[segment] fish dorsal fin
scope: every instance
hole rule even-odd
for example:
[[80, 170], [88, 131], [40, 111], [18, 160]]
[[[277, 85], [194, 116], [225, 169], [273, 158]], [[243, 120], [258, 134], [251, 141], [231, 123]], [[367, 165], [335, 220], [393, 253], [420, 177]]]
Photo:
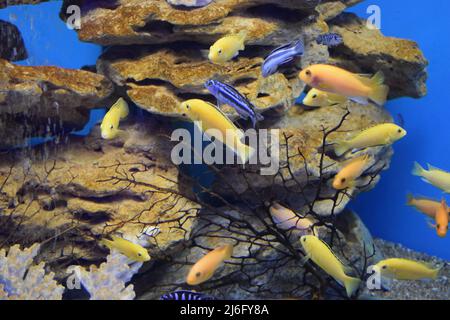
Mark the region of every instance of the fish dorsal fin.
[[237, 130], [238, 136], [241, 141], [244, 137], [244, 133], [238, 128], [236, 126], [231, 120], [221, 109], [217, 107], [213, 104], [205, 101], [205, 102], [220, 113], [233, 128]]
[[360, 161], [368, 161], [370, 158], [371, 157], [367, 154], [366, 154], [350, 159], [346, 160], [341, 163], [343, 168], [344, 167]]
[[372, 77], [370, 75], [364, 74], [358, 74], [358, 77], [360, 81], [364, 83], [364, 85], [371, 87], [381, 85], [384, 83], [385, 79], [383, 72], [379, 71]]
[[437, 171], [445, 173], [449, 173], [448, 172], [442, 169], [436, 167], [430, 164], [427, 164], [428, 170], [429, 171]]
[[342, 261], [335, 253], [328, 244], [329, 243], [327, 243], [321, 239], [317, 237], [318, 240], [328, 248], [328, 249], [339, 262], [342, 266], [344, 270], [348, 268]]

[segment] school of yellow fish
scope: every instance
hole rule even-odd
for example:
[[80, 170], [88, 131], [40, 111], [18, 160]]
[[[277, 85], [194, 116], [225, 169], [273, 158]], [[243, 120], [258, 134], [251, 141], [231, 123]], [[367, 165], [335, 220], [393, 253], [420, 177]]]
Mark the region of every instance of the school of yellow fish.
[[[381, 107], [385, 104], [390, 88], [384, 84], [384, 76], [381, 71], [372, 76], [356, 74], [332, 65], [319, 64], [310, 66], [299, 72], [299, 78], [311, 88], [303, 101], [303, 105], [314, 108], [323, 107], [331, 107], [344, 103], [349, 100], [365, 105], [371, 102]], [[298, 238], [304, 251], [304, 262], [311, 261], [344, 287], [349, 298], [360, 288], [361, 279], [351, 276], [352, 270], [342, 262], [332, 250], [318, 235], [314, 219], [300, 215], [277, 202], [273, 202], [270, 206], [268, 212], [274, 226], [290, 233]], [[334, 151], [337, 157], [349, 156], [348, 161], [343, 161], [340, 170], [333, 178], [332, 187], [338, 191], [358, 187], [357, 181], [374, 162], [368, 153], [353, 158], [352, 153], [372, 147], [388, 146], [405, 137], [407, 133], [404, 129], [393, 123], [382, 123], [348, 135], [346, 138], [334, 142]], [[196, 98], [182, 102], [180, 107], [184, 116], [201, 125], [198, 129], [208, 135], [215, 136], [210, 131], [219, 132], [218, 138], [226, 136], [225, 131], [232, 133], [232, 140], [228, 147], [236, 153], [245, 165], [255, 150], [243, 143], [243, 132], [218, 107]], [[436, 279], [440, 269], [421, 262], [398, 258], [391, 258], [377, 262], [375, 266], [383, 277], [403, 280]], [[194, 287], [212, 278], [217, 270], [228, 260], [232, 259], [233, 245], [224, 244], [208, 252], [191, 267], [186, 277], [186, 283]], [[444, 199], [442, 201], [409, 195], [407, 204], [415, 208], [433, 220], [433, 226], [440, 237], [446, 236], [448, 229], [449, 209]], [[228, 35], [218, 40], [210, 47], [208, 58], [214, 64], [225, 64], [238, 56], [240, 51], [245, 50], [246, 32]], [[120, 133], [119, 126], [120, 120], [125, 119], [129, 113], [127, 103], [121, 97], [106, 114], [101, 125], [101, 134], [104, 139], [113, 139]], [[112, 249], [116, 249], [134, 261], [144, 262], [150, 260], [147, 250], [139, 245], [118, 237], [112, 237], [113, 240], [104, 239], [100, 242]], [[431, 166], [426, 170], [417, 163], [412, 173], [446, 193], [450, 193], [450, 173]], [[325, 33], [328, 29], [328, 25], [324, 22], [320, 25]]]

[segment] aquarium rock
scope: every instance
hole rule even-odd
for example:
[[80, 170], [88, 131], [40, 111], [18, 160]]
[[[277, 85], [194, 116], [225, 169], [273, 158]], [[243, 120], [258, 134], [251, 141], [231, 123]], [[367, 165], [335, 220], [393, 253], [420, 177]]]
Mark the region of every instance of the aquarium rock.
[[[67, 142], [55, 145], [36, 147], [34, 153], [27, 154], [18, 150], [0, 158], [0, 234], [5, 235], [11, 242], [28, 234], [27, 239], [42, 241], [68, 229], [64, 234], [54, 240], [55, 250], [44, 250], [41, 254], [49, 260], [57, 259], [61, 254], [74, 264], [80, 258], [91, 263], [98, 263], [105, 256], [105, 250], [91, 236], [101, 237], [116, 234], [147, 247], [151, 256], [156, 257], [162, 254], [175, 254], [183, 242], [189, 240], [191, 228], [199, 207], [180, 193], [189, 194], [189, 188], [179, 180], [177, 168], [169, 161], [171, 145], [163, 136], [168, 134], [165, 127], [160, 126], [157, 120], [142, 116], [139, 122], [133, 125], [125, 123], [120, 126], [127, 133], [111, 141], [101, 139], [98, 125], [87, 138], [71, 137]], [[159, 233], [147, 234], [148, 227], [159, 227]], [[55, 268], [59, 276], [66, 271]]]
[[0, 300], [60, 300], [64, 291], [64, 287], [60, 285], [55, 281], [53, 272], [46, 273], [44, 261], [33, 266], [34, 259], [40, 250], [40, 244], [36, 243], [30, 247], [21, 250], [19, 245], [11, 246], [7, 252], [4, 248], [0, 250]]
[[331, 51], [331, 61], [332, 63], [357, 73], [375, 73], [382, 70], [386, 78], [386, 83], [390, 88], [390, 98], [394, 98], [406, 96], [415, 98], [419, 98], [425, 96], [427, 92], [426, 81], [428, 76], [426, 69], [429, 63], [419, 48], [417, 43], [413, 41], [384, 36], [378, 29], [368, 29], [366, 20], [360, 18], [353, 14], [348, 13], [344, 13], [330, 21], [330, 30], [339, 34], [344, 38], [343, 44]]
[[101, 106], [113, 92], [113, 87], [110, 81], [101, 75], [85, 71], [46, 66], [21, 66], [12, 64], [0, 58], [0, 122], [3, 129], [0, 133], [0, 150], [9, 148], [20, 147], [24, 144], [27, 138], [51, 136], [55, 136], [61, 133], [68, 133], [73, 130], [81, 130], [88, 119], [90, 109]]
[[18, 5], [25, 4], [36, 4], [49, 1], [50, 0], [0, 0], [0, 8], [4, 8], [8, 6]]
[[17, 61], [26, 59], [28, 56], [26, 48], [21, 34], [18, 28], [14, 25], [6, 21], [0, 20], [0, 42], [2, 45], [0, 48], [0, 58], [5, 59], [9, 61]]
[[135, 297], [134, 286], [131, 284], [127, 286], [126, 285], [142, 266], [142, 262], [134, 263], [130, 263], [129, 259], [114, 249], [106, 258], [106, 262], [102, 263], [99, 267], [92, 265], [87, 270], [79, 266], [70, 266], [67, 270], [67, 274], [72, 274], [79, 280], [83, 287], [90, 295], [90, 300], [133, 300]]

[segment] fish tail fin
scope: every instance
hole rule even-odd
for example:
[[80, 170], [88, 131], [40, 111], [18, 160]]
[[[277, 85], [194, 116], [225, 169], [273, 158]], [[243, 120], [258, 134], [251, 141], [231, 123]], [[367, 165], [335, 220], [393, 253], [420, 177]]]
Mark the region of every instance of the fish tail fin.
[[389, 92], [389, 86], [385, 85], [384, 82], [385, 78], [383, 72], [379, 71], [370, 79], [371, 83], [371, 88], [372, 88], [371, 92], [369, 96], [370, 99], [380, 106], [383, 106], [386, 102]]
[[106, 239], [102, 239], [101, 238], [100, 243], [104, 245], [110, 249], [114, 248], [113, 247], [113, 241]]
[[348, 151], [349, 147], [348, 143], [345, 141], [341, 141], [337, 143], [334, 149], [337, 156], [341, 156], [346, 152]]
[[245, 48], [245, 42], [247, 38], [248, 34], [249, 33], [245, 30], [243, 30], [239, 32], [238, 35], [240, 38], [242, 43], [240, 49], [240, 50], [244, 50]]
[[116, 103], [111, 107], [113, 108], [117, 108], [119, 111], [120, 115], [120, 119], [123, 119], [127, 117], [129, 113], [129, 108], [128, 104], [125, 99], [121, 98], [119, 98]]
[[407, 200], [406, 205], [411, 206], [413, 202], [414, 197], [413, 196], [411, 193], [408, 193], [407, 196]]
[[299, 55], [303, 55], [305, 51], [305, 48], [304, 43], [302, 39], [300, 39], [296, 41], [294, 47], [295, 52]]
[[356, 290], [359, 288], [361, 281], [360, 279], [347, 276], [345, 280], [344, 279], [344, 284], [346, 291], [347, 295], [349, 298], [352, 297]]
[[242, 143], [240, 145], [239, 143], [237, 150], [238, 151], [237, 153], [239, 157], [242, 162], [242, 164], [246, 164], [253, 155], [255, 154], [256, 150], [253, 148]]
[[435, 268], [432, 273], [431, 278], [433, 279], [437, 279], [441, 270], [444, 268], [445, 264], [444, 265], [438, 268]]
[[412, 171], [412, 175], [422, 177], [425, 170], [418, 162], [415, 162], [414, 165], [414, 167]]

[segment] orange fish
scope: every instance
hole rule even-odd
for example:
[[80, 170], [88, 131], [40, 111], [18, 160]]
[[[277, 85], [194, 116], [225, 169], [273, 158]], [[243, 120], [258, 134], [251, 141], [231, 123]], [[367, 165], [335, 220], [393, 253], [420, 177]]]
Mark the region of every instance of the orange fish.
[[334, 178], [332, 185], [334, 189], [338, 190], [342, 190], [354, 186], [356, 179], [360, 177], [365, 170], [365, 168], [371, 159], [368, 155], [364, 155], [353, 159], [347, 162], [345, 165]]
[[187, 284], [192, 285], [198, 285], [208, 280], [213, 276], [215, 272], [222, 264], [225, 260], [230, 259], [233, 251], [233, 246], [229, 244], [218, 247], [211, 251], [196, 262], [190, 270], [187, 276], [186, 280]]
[[437, 233], [439, 237], [445, 237], [448, 231], [449, 217], [449, 209], [446, 203], [445, 199], [442, 199], [440, 206], [436, 212], [435, 220], [436, 224], [435, 226]]
[[384, 84], [384, 76], [382, 72], [378, 72], [371, 78], [349, 72], [338, 67], [330, 65], [319, 64], [310, 66], [300, 72], [299, 77], [305, 83], [314, 88], [324, 91], [344, 96], [356, 102], [363, 104], [368, 104], [369, 100], [374, 102], [380, 106], [385, 105], [389, 91], [389, 87]]
[[424, 197], [414, 197], [413, 195], [409, 194], [408, 193], [407, 199], [408, 197], [407, 204], [407, 205], [411, 206], [418, 210], [419, 212], [423, 213], [429, 217], [435, 219], [436, 213], [439, 208], [442, 205], [439, 201], [432, 199]]

